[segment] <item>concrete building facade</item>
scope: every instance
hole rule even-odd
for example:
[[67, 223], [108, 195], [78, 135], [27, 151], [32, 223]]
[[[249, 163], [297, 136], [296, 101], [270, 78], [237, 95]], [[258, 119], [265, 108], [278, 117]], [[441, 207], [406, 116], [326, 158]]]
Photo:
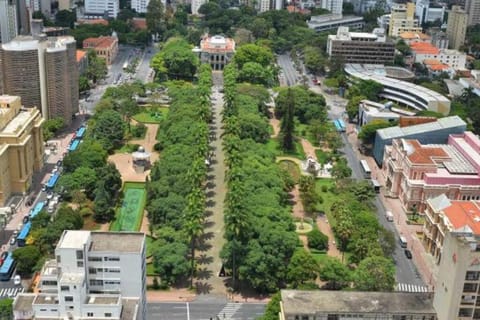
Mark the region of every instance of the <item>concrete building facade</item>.
[[279, 320], [309, 320], [320, 319], [324, 320], [357, 319], [374, 320], [378, 319], [387, 320], [401, 320], [405, 319], [414, 320], [437, 320], [437, 314], [433, 307], [433, 300], [432, 293], [379, 292], [330, 291], [326, 290], [303, 291], [299, 290], [281, 290], [281, 295]]
[[11, 0], [0, 0], [0, 43], [6, 43], [10, 41], [17, 36], [18, 32], [17, 13], [17, 9], [16, 2]]
[[418, 19], [415, 18], [415, 3], [409, 2], [405, 4], [396, 3], [392, 4], [390, 16], [389, 25], [388, 35], [392, 37], [398, 37], [401, 33], [409, 31], [410, 32], [422, 32], [422, 29], [419, 23]]
[[347, 27], [351, 30], [360, 30], [364, 27], [365, 23], [363, 17], [353, 16], [344, 16], [340, 15], [326, 14], [327, 15], [314, 16], [313, 15], [307, 23], [309, 28], [314, 30], [320, 32], [331, 30], [335, 30], [340, 27]]
[[96, 38], [88, 38], [83, 41], [83, 49], [92, 49], [96, 52], [98, 57], [105, 59], [107, 65], [111, 65], [116, 57], [118, 52], [118, 38], [113, 36], [103, 36]]
[[395, 46], [394, 42], [387, 40], [384, 29], [377, 28], [371, 33], [349, 32], [349, 27], [339, 27], [336, 35], [329, 35], [327, 42], [327, 52], [330, 57], [341, 59], [342, 62], [347, 63], [361, 63], [370, 64], [374, 63], [383, 64], [392, 64], [394, 59], [395, 51]]
[[0, 65], [2, 89], [4, 93], [21, 96], [24, 106], [29, 107], [37, 107], [41, 110], [43, 118], [48, 119], [62, 117], [66, 124], [70, 124], [73, 116], [78, 110], [78, 71], [76, 59], [76, 42], [72, 36], [66, 36], [46, 39], [26, 36], [20, 36], [8, 43], [1, 45], [0, 54]]
[[448, 14], [448, 18], [447, 31], [446, 31], [449, 42], [450, 48], [458, 50], [463, 45], [465, 41], [466, 33], [468, 22], [468, 14], [459, 6], [452, 6], [452, 8]]
[[0, 95], [0, 205], [3, 206], [12, 194], [21, 194], [29, 190], [32, 183], [33, 173], [39, 171], [43, 168], [43, 162], [44, 148], [42, 126], [44, 120], [37, 108], [23, 108], [20, 97], [14, 96]]
[[433, 302], [434, 307], [438, 313], [439, 320], [470, 320], [480, 318], [480, 214], [478, 202], [449, 203], [441, 200], [438, 209], [444, 212], [441, 217], [446, 225], [438, 274]]
[[112, 18], [116, 18], [120, 10], [119, 5], [119, 0], [85, 0], [85, 16], [92, 17]]
[[414, 42], [409, 44], [414, 58], [415, 63], [423, 63], [424, 60], [431, 59], [439, 61], [441, 64], [445, 64], [449, 66], [455, 70], [465, 70], [467, 56], [466, 53], [451, 49], [440, 49], [429, 43]]
[[471, 132], [466, 132], [462, 134], [450, 135], [447, 144], [432, 144], [422, 145], [418, 140], [398, 139], [393, 141], [392, 145], [385, 148], [385, 155], [382, 171], [385, 177], [385, 189], [388, 196], [398, 197], [404, 209], [410, 212], [414, 210], [421, 213], [425, 211], [428, 200], [444, 194], [451, 200], [480, 200], [480, 139]]
[[465, 3], [465, 11], [467, 12], [468, 16], [468, 25], [471, 26], [480, 23], [480, 0], [466, 0]]
[[146, 13], [149, 2], [149, 0], [132, 0], [131, 3], [131, 8], [135, 10], [138, 13]]
[[191, 0], [191, 6], [192, 14], [197, 15], [200, 13], [198, 11], [201, 6], [207, 2], [207, 0]]
[[69, 319], [80, 320], [89, 319], [122, 320], [146, 320], [146, 252], [145, 237], [144, 233], [71, 231], [65, 230], [55, 249], [55, 260], [47, 261], [41, 271], [38, 294], [21, 294], [16, 297], [13, 308], [15, 319]]

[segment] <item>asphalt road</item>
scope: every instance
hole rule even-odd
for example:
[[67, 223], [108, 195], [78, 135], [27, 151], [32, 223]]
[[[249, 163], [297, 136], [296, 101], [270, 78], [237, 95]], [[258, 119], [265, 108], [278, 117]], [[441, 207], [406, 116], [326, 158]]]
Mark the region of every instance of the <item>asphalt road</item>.
[[[400, 247], [400, 243], [397, 241], [395, 252], [393, 256], [396, 266], [396, 279], [397, 283], [409, 284], [419, 286], [425, 285], [422, 280], [417, 270], [413, 260], [407, 259], [404, 253], [404, 249]], [[331, 95], [324, 92], [321, 87], [314, 85], [309, 75], [308, 83], [311, 89], [316, 92], [323, 94], [328, 106], [328, 117], [333, 120], [342, 116], [346, 100], [336, 95]], [[364, 178], [362, 171], [359, 164], [359, 159], [351, 144], [349, 142], [345, 133], [342, 133], [342, 139], [344, 143], [344, 147], [340, 150], [344, 155], [348, 162], [349, 166], [352, 170], [352, 177], [357, 180], [363, 180]], [[295, 85], [298, 79], [303, 78], [297, 72], [289, 55], [285, 54], [277, 56], [277, 63], [282, 68], [285, 81], [288, 86]], [[394, 223], [387, 221], [385, 217], [386, 210], [380, 198], [380, 194], [373, 200], [377, 210], [377, 214], [380, 224], [388, 230], [394, 232], [396, 239], [399, 239], [399, 235]], [[305, 70], [302, 65], [300, 69]]]
[[147, 319], [168, 320], [207, 320], [211, 319], [215, 320], [219, 319], [240, 320], [253, 320], [261, 316], [264, 312], [266, 304], [246, 303], [222, 303], [198, 301], [193, 302], [165, 303], [155, 303], [147, 304]]

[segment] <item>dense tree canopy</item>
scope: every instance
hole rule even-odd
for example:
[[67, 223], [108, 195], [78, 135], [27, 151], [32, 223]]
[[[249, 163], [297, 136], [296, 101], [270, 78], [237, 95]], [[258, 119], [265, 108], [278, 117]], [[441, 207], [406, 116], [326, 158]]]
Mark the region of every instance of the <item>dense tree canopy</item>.
[[154, 56], [151, 61], [151, 66], [156, 72], [156, 76], [161, 79], [163, 78], [174, 79], [182, 79], [191, 80], [196, 72], [199, 63], [197, 55], [192, 52], [192, 48], [187, 41], [181, 38], [170, 38], [164, 45], [163, 49]]

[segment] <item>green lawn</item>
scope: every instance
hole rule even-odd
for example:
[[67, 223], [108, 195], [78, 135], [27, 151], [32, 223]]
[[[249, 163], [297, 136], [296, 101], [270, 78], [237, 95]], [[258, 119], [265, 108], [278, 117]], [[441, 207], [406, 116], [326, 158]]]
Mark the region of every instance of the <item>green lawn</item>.
[[153, 263], [147, 263], [146, 268], [147, 277], [148, 276], [155, 276], [159, 275], [155, 272], [154, 268]]
[[161, 120], [165, 117], [168, 112], [169, 111], [167, 107], [159, 107], [155, 108], [147, 108], [143, 111], [139, 113], [138, 113], [132, 117], [135, 120], [142, 123], [160, 123]]
[[[332, 227], [335, 225], [335, 221], [331, 215], [330, 212], [331, 205], [338, 199], [338, 196], [330, 191], [330, 187], [335, 186], [335, 183], [333, 179], [325, 178], [321, 178], [316, 180], [316, 189], [318, 193], [323, 198], [323, 203], [317, 205], [317, 210], [325, 212], [329, 221], [329, 222]], [[325, 192], [322, 191], [322, 186], [327, 186], [327, 191]]]
[[132, 153], [138, 150], [139, 145], [138, 144], [134, 144], [126, 143], [119, 149], [115, 150], [115, 153]]
[[329, 257], [325, 251], [321, 251], [313, 249], [310, 250], [310, 251], [312, 255], [315, 260], [319, 265], [322, 265], [328, 260], [333, 258]]
[[286, 160], [283, 160], [278, 163], [279, 167], [287, 171], [291, 176], [295, 182], [296, 184], [299, 181], [301, 174], [299, 166], [295, 162]]
[[322, 150], [318, 149], [316, 149], [315, 152], [318, 160], [320, 164], [324, 164], [326, 163], [329, 156], [330, 155], [326, 152]]
[[305, 160], [306, 156], [302, 146], [301, 145], [298, 141], [295, 141], [295, 151], [291, 152], [284, 152], [280, 147], [279, 141], [276, 139], [272, 138], [267, 142], [266, 147], [268, 149], [277, 156], [289, 156], [297, 158], [301, 160]]
[[339, 85], [338, 80], [335, 78], [327, 78], [323, 81], [323, 85], [329, 87], [333, 88], [337, 88]]
[[123, 198], [121, 207], [117, 209], [116, 219], [110, 226], [110, 231], [137, 231], [140, 229], [143, 216], [143, 213], [146, 202], [146, 195], [145, 184], [143, 183], [125, 182], [123, 188]]

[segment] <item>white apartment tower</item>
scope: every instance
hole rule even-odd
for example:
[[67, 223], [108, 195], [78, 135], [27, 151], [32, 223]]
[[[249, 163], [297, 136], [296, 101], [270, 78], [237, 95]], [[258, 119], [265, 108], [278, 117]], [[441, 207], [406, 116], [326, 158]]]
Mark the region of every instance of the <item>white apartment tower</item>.
[[329, 10], [333, 15], [342, 15], [343, 5], [343, 0], [321, 0], [321, 8]]
[[17, 22], [17, 14], [16, 3], [12, 0], [0, 0], [0, 43], [6, 43], [10, 41], [17, 36], [18, 25]]
[[144, 233], [116, 232], [65, 231], [57, 245], [55, 252], [56, 259], [46, 262], [41, 273], [39, 285], [40, 294], [21, 294], [16, 297], [14, 304], [14, 316], [15, 320], [26, 319], [77, 320], [92, 319], [117, 320], [146, 320], [146, 260], [145, 237]]
[[119, 12], [119, 0], [85, 0], [85, 16], [89, 17], [91, 16], [95, 17], [116, 18]]
[[480, 23], [480, 0], [466, 0], [465, 3], [465, 10], [468, 14], [468, 25], [470, 26], [475, 25]]
[[[138, 13], [146, 13], [149, 2], [149, 0], [132, 0], [131, 3], [131, 8], [137, 12]], [[163, 1], [162, 2], [163, 4]]]
[[192, 14], [197, 15], [200, 13], [198, 11], [201, 6], [207, 2], [207, 0], [192, 0], [191, 2], [191, 6]]

